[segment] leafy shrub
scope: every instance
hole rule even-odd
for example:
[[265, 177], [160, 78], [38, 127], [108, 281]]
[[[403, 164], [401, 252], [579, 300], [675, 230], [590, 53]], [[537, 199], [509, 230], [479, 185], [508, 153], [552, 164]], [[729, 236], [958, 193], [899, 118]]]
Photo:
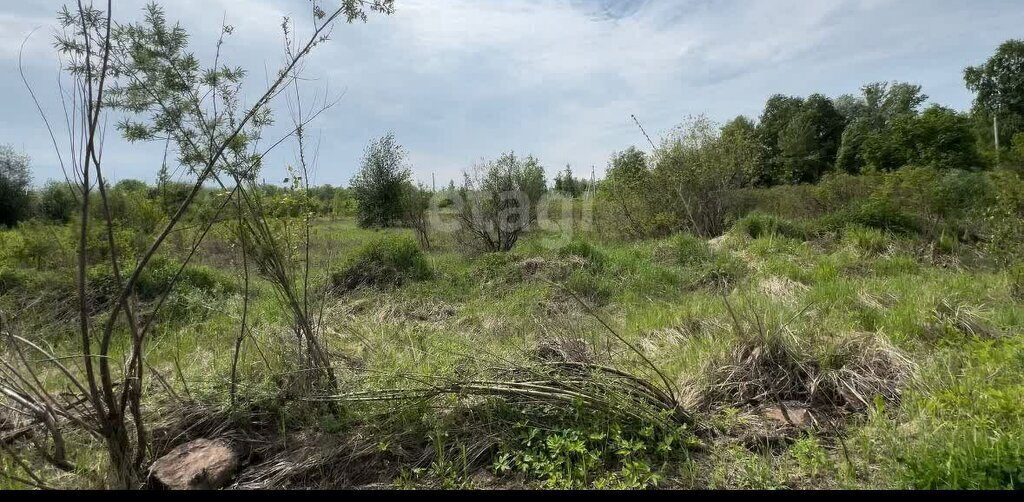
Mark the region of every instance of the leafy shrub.
[[39, 217], [53, 222], [62, 223], [66, 223], [70, 221], [78, 208], [77, 196], [67, 184], [62, 182], [50, 181], [46, 185], [37, 195], [36, 208], [36, 213]]
[[363, 286], [382, 287], [399, 285], [409, 280], [421, 280], [429, 278], [432, 274], [426, 258], [414, 240], [406, 236], [386, 236], [368, 242], [355, 251], [342, 270], [333, 274], [331, 280], [334, 287], [342, 291], [350, 290]]
[[482, 254], [476, 257], [473, 262], [472, 269], [473, 276], [478, 278], [483, 281], [495, 281], [503, 283], [514, 283], [522, 280], [523, 274], [519, 262], [520, 257], [513, 253], [507, 253], [494, 252]]
[[467, 247], [493, 251], [510, 251], [524, 232], [537, 221], [537, 206], [547, 190], [544, 169], [536, 158], [532, 156], [521, 158], [510, 152], [502, 155], [495, 161], [481, 163], [466, 174], [461, 192], [463, 203], [456, 215], [461, 227], [458, 236]]
[[65, 251], [69, 251], [64, 245], [67, 228], [63, 226], [45, 224], [37, 220], [30, 220], [21, 224], [17, 229], [7, 233], [8, 237], [4, 239], [9, 243], [5, 247], [9, 246], [5, 252], [19, 264], [41, 270], [49, 268], [57, 268], [66, 263]]
[[774, 235], [798, 239], [806, 239], [811, 234], [805, 226], [777, 216], [756, 211], [745, 216], [736, 222], [733, 227], [734, 232], [754, 238], [759, 238]]
[[[169, 258], [161, 257], [155, 257], [141, 274], [136, 286], [138, 295], [144, 299], [156, 299], [171, 287], [172, 280], [180, 267], [180, 262]], [[182, 290], [197, 290], [206, 293], [230, 292], [235, 290], [234, 284], [227, 280], [217, 271], [208, 267], [190, 265], [183, 269], [176, 286]]]
[[29, 172], [29, 158], [25, 155], [19, 153], [12, 147], [8, 145], [0, 145], [0, 225], [11, 227], [30, 216], [29, 212], [31, 197], [29, 190], [30, 177]]
[[[148, 263], [135, 285], [135, 293], [139, 299], [146, 301], [158, 299], [172, 287], [172, 282], [182, 263], [168, 257], [156, 256]], [[173, 287], [178, 291], [197, 291], [209, 294], [216, 294], [222, 292], [231, 292], [237, 289], [234, 284], [219, 272], [208, 266], [185, 266]], [[112, 300], [120, 291], [115, 281], [111, 264], [104, 262], [90, 267], [87, 273], [87, 279], [101, 303]], [[122, 266], [122, 281], [127, 280], [127, 276], [130, 272], [130, 267]]]
[[0, 294], [4, 294], [9, 292], [22, 290], [26, 289], [26, 285], [30, 283], [31, 277], [31, 273], [25, 269], [8, 268], [0, 266]]
[[836, 228], [841, 228], [848, 224], [855, 224], [865, 227], [905, 234], [917, 233], [922, 228], [917, 218], [907, 213], [890, 200], [878, 198], [870, 200], [855, 208], [835, 213], [823, 218], [823, 222], [827, 227]]
[[608, 423], [605, 417], [584, 416], [561, 417], [552, 424], [536, 425], [525, 420], [517, 420], [508, 437], [503, 439], [492, 464], [495, 474], [504, 475], [519, 472], [551, 489], [642, 489], [657, 486], [663, 478], [659, 471], [669, 462], [685, 462], [688, 458], [688, 449], [700, 443], [692, 432], [683, 427], [675, 428], [651, 425], [640, 427], [630, 424]]

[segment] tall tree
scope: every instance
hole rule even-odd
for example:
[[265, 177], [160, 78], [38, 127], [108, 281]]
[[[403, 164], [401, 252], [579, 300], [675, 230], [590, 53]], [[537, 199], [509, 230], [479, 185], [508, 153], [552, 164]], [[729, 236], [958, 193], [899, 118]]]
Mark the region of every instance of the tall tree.
[[861, 97], [845, 96], [839, 99], [839, 111], [845, 116], [847, 124], [841, 138], [835, 161], [836, 170], [856, 174], [862, 171], [866, 165], [862, 150], [864, 143], [874, 135], [879, 134], [901, 117], [916, 115], [921, 105], [927, 100], [928, 96], [922, 93], [919, 85], [897, 82], [893, 83], [877, 82], [863, 86]]
[[389, 227], [401, 220], [403, 212], [402, 198], [406, 193], [406, 185], [411, 181], [411, 169], [407, 166], [405, 149], [396, 141], [394, 133], [388, 132], [384, 137], [371, 141], [366, 148], [360, 169], [351, 182], [357, 203], [358, 224], [363, 227]]
[[835, 108], [831, 100], [823, 95], [815, 94], [808, 97], [797, 114], [790, 121], [780, 134], [778, 146], [781, 170], [780, 175], [783, 181], [794, 183], [816, 182], [834, 163], [845, 124], [845, 118]]
[[974, 111], [980, 123], [979, 131], [982, 138], [986, 139], [987, 147], [998, 143], [1001, 149], [1009, 147], [1013, 136], [1024, 130], [1024, 40], [1009, 40], [1000, 45], [994, 55], [981, 65], [965, 68], [964, 77], [967, 88], [975, 93]]
[[798, 97], [777, 94], [769, 97], [757, 126], [757, 132], [762, 148], [762, 161], [753, 178], [754, 184], [761, 186], [770, 186], [780, 181], [782, 168], [780, 158], [779, 140], [783, 132], [792, 120], [800, 112], [804, 100]]
[[30, 182], [29, 165], [29, 158], [25, 155], [19, 153], [12, 147], [8, 145], [0, 145], [0, 225], [13, 226], [30, 215], [30, 197], [29, 186]]
[[863, 157], [868, 170], [891, 171], [910, 165], [940, 169], [958, 169], [973, 170], [979, 168], [981, 163], [977, 153], [969, 119], [953, 110], [934, 104], [919, 115], [903, 115], [894, 119], [887, 128], [870, 136], [862, 145]]
[[761, 164], [763, 154], [758, 140], [756, 123], [744, 116], [738, 116], [724, 125], [721, 129], [719, 141], [732, 168], [726, 168], [732, 171], [737, 170], [743, 173], [740, 183], [745, 186], [753, 184], [755, 178], [758, 174], [758, 168]]

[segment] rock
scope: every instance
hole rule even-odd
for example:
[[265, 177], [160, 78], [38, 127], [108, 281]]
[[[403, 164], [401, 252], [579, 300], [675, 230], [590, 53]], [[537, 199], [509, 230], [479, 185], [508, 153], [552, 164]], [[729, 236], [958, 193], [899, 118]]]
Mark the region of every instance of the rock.
[[155, 461], [150, 469], [150, 476], [159, 485], [170, 490], [203, 490], [218, 489], [227, 485], [239, 467], [239, 459], [237, 454], [229, 444], [220, 440], [198, 439], [175, 447], [171, 452]]
[[813, 418], [809, 410], [805, 406], [795, 405], [775, 406], [766, 407], [762, 411], [762, 416], [774, 422], [785, 425], [790, 425], [801, 428], [811, 426]]

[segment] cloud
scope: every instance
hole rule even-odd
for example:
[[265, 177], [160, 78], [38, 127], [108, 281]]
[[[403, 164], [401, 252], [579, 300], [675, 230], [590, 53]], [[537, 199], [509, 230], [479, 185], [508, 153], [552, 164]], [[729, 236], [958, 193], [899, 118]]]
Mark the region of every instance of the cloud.
[[[368, 23], [338, 24], [329, 43], [317, 49], [306, 66], [306, 92], [329, 90], [343, 99], [315, 125], [322, 140], [318, 181], [339, 184], [349, 181], [367, 141], [392, 129], [409, 151], [418, 178], [428, 183], [433, 172], [440, 184], [459, 177], [460, 171], [483, 157], [494, 157], [506, 150], [536, 154], [552, 173], [571, 162], [580, 173], [595, 165], [599, 174], [612, 151], [646, 143], [629, 116], [636, 113], [653, 137], [665, 132], [688, 115], [706, 113], [720, 122], [741, 113], [756, 116], [769, 94], [853, 93], [866, 81], [898, 79], [920, 82], [935, 101], [965, 109], [971, 98], [961, 84], [960, 70], [987, 57], [999, 41], [1016, 36], [1024, 13], [1012, 0], [977, 1], [970, 4], [948, 0], [644, 0], [396, 0], [398, 11], [390, 17], [371, 16]], [[304, 20], [307, 0], [183, 0], [165, 3], [169, 20], [179, 19], [190, 32], [197, 55], [210, 59], [222, 17], [236, 28], [224, 50], [229, 61], [251, 69], [247, 97], [250, 101], [282, 59], [280, 28], [282, 15]], [[55, 177], [54, 164], [16, 81], [0, 80], [0, 107], [13, 110], [0, 118], [0, 140], [29, 148], [39, 169]], [[33, 26], [52, 24], [53, 3], [39, 0], [5, 7], [0, 14], [0, 66], [10, 69], [12, 39], [19, 41]], [[152, 179], [155, 170], [139, 157], [140, 150], [109, 142], [108, 157], [121, 175]], [[33, 39], [32, 78], [51, 83], [56, 75], [47, 37], [39, 32]], [[267, 180], [278, 179], [295, 154], [288, 145], [269, 160]], [[119, 0], [116, 4], [123, 18], [136, 18], [143, 0]], [[286, 122], [286, 107], [277, 106], [279, 121]]]

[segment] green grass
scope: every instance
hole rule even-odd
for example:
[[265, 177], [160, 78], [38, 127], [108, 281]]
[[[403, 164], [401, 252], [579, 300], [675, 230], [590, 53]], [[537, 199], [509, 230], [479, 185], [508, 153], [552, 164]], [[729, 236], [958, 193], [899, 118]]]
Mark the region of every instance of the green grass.
[[[727, 433], [697, 440], [692, 431], [648, 431], [627, 423], [617, 430], [600, 416], [546, 415], [529, 407], [508, 409], [488, 400], [443, 400], [444, 406], [384, 403], [347, 404], [334, 416], [309, 403], [278, 398], [299, 383], [292, 373], [300, 354], [273, 288], [253, 270], [253, 298], [248, 311], [251, 336], [241, 345], [239, 400], [285, 431], [313, 430], [330, 437], [376, 437], [374, 447], [402, 466], [388, 481], [403, 486], [470, 486], [474, 471], [484, 470], [506, 483], [542, 487], [834, 488], [1021, 488], [1024, 348], [1020, 341], [1024, 313], [1022, 266], [1007, 269], [971, 262], [952, 267], [938, 266], [922, 244], [876, 207], [872, 213], [832, 233], [812, 233], [804, 224], [762, 214], [749, 215], [723, 240], [712, 244], [688, 234], [640, 242], [603, 241], [587, 235], [553, 246], [544, 234], [527, 234], [511, 253], [468, 254], [445, 240], [432, 252], [420, 252], [407, 229], [363, 230], [347, 220], [318, 222], [314, 228], [313, 282], [346, 285], [346, 294], [329, 296], [324, 311], [325, 338], [332, 352], [346, 358], [336, 366], [346, 392], [407, 386], [424, 378], [446, 381], [532, 360], [538, 346], [558, 340], [583, 340], [599, 362], [653, 378], [646, 363], [622, 344], [571, 296], [577, 296], [624, 339], [660, 368], [684, 397], [702, 391], [716, 361], [733, 360], [745, 344], [722, 297], [746, 316], [785, 326], [813, 362], [839, 378], [852, 356], [838, 348], [843, 340], [870, 335], [886, 342], [915, 363], [914, 377], [903, 386], [901, 402], [881, 405], [870, 395], [871, 410], [844, 417], [846, 441], [824, 431], [797, 433], [781, 446], [762, 451], [744, 441], [756, 428], [752, 410], [713, 405], [703, 413]], [[151, 337], [147, 361], [180, 396], [225, 406], [232, 351], [242, 310], [240, 262], [227, 228], [216, 228], [173, 294]], [[9, 255], [0, 259], [0, 309], [11, 313], [21, 330], [67, 354], [76, 351], [74, 305], [38, 300], [42, 294], [73, 299], [73, 282], [59, 265], [36, 267]], [[139, 301], [151, 302], [183, 257], [172, 243], [140, 284]], [[93, 460], [83, 473], [60, 478], [67, 486], [92, 486], [103, 464]], [[81, 439], [74, 448], [79, 458], [96, 458], [99, 444]], [[157, 414], [167, 406], [154, 382], [148, 406]], [[408, 451], [433, 451], [424, 465], [408, 463]], [[127, 333], [118, 333], [113, 356], [125, 356]], [[666, 440], [674, 446], [671, 453], [657, 451]], [[0, 459], [0, 468], [13, 473], [11, 462]]]

